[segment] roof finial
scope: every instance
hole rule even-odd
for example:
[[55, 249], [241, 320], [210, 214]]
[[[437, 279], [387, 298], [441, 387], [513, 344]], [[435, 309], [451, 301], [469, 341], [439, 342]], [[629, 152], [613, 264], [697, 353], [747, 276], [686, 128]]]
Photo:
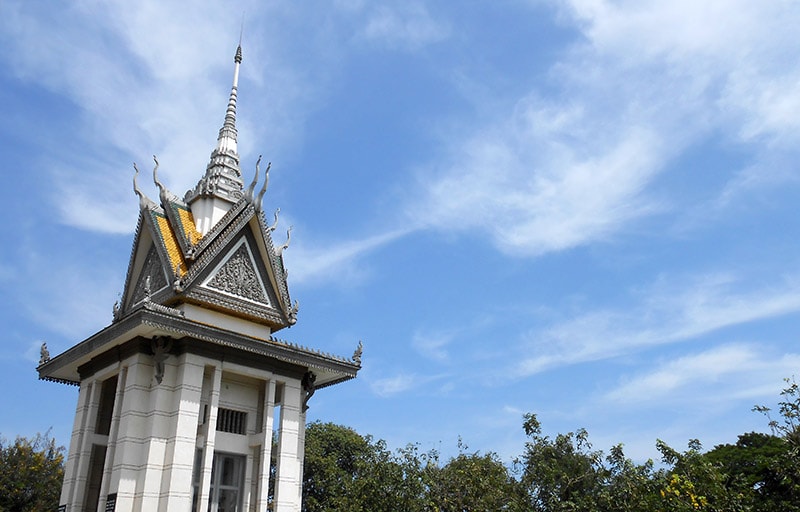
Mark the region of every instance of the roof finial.
[[212, 152], [205, 174], [194, 189], [187, 192], [185, 201], [190, 204], [200, 197], [217, 197], [235, 204], [243, 195], [243, 183], [239, 166], [239, 157], [237, 145], [236, 111], [239, 71], [242, 60], [241, 40], [234, 57], [235, 66], [232, 86], [223, 125], [219, 132], [216, 148]]
[[242, 14], [242, 19], [240, 29], [239, 48], [241, 47], [243, 35], [244, 19], [245, 15], [244, 10]]

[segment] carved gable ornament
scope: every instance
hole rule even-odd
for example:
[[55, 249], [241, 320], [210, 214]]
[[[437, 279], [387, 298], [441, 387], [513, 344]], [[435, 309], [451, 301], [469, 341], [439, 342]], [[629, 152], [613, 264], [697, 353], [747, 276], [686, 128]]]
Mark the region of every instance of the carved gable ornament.
[[219, 292], [242, 299], [248, 300], [259, 304], [272, 305], [269, 296], [247, 240], [243, 237], [230, 252], [228, 256], [215, 268], [201, 286]]
[[167, 282], [164, 273], [163, 265], [156, 250], [155, 246], [151, 246], [148, 252], [137, 282], [134, 291], [132, 304], [136, 304], [150, 294], [167, 286]]

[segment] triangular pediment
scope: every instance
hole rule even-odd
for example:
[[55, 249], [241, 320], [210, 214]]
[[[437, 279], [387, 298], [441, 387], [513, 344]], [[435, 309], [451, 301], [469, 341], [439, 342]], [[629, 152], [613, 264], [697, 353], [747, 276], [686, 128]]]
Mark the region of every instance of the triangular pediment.
[[242, 237], [204, 281], [200, 286], [217, 293], [223, 294], [239, 300], [243, 300], [270, 307], [275, 303], [275, 293], [264, 283], [268, 281], [268, 277], [264, 275], [263, 265], [258, 265], [246, 237]]
[[171, 280], [174, 272], [172, 259], [176, 259], [178, 266], [182, 260], [177, 257], [174, 250], [170, 251], [171, 243], [165, 243], [163, 230], [169, 227], [163, 222], [158, 219], [164, 219], [163, 214], [154, 206], [142, 210], [136, 232], [122, 299], [121, 312], [126, 313], [140, 305], [145, 298], [163, 297], [171, 294]]
[[137, 303], [156, 292], [168, 286], [164, 270], [164, 266], [154, 245], [151, 245], [147, 253], [141, 270], [132, 293], [131, 302], [133, 304]]
[[297, 306], [290, 301], [281, 251], [286, 247], [275, 248], [270, 235], [275, 226], [268, 226], [262, 211], [245, 197], [232, 206], [210, 230], [202, 235], [197, 231], [191, 211], [186, 204], [162, 188], [160, 206], [146, 198], [140, 200], [141, 211], [121, 306], [114, 318], [120, 318], [144, 305], [155, 303], [170, 308], [180, 308], [181, 304], [190, 304], [267, 325], [273, 332], [296, 323]]
[[263, 215], [245, 202], [240, 202], [203, 239], [196, 246], [196, 259], [189, 264], [188, 272], [180, 278], [180, 297], [191, 303], [270, 325], [273, 331], [292, 325], [295, 321], [296, 307], [290, 303], [282, 259], [274, 247], [270, 235], [270, 230], [263, 219]]

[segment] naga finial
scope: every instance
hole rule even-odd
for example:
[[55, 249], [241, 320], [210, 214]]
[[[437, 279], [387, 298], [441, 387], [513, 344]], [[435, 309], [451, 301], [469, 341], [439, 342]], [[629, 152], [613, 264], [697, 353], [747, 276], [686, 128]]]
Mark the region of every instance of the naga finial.
[[112, 310], [113, 320], [114, 322], [118, 321], [121, 317], [121, 307], [120, 300], [116, 300], [114, 304]]
[[353, 355], [352, 359], [356, 364], [361, 365], [362, 356], [363, 352], [363, 344], [361, 340], [359, 340], [358, 345]]
[[134, 161], [133, 166], [135, 170], [133, 181], [133, 187], [135, 194], [139, 197], [140, 207], [143, 209], [146, 205], [146, 197], [143, 192], [139, 188], [137, 179], [140, 172], [138, 168], [136, 163]]
[[275, 212], [274, 213], [274, 223], [268, 228], [269, 232], [274, 232], [277, 227], [279, 218], [280, 208], [277, 208]]
[[158, 188], [158, 194], [161, 200], [161, 204], [165, 203], [167, 189], [163, 187], [165, 186], [158, 180], [158, 158], [156, 158], [156, 155], [153, 155], [153, 162], [155, 162], [155, 166], [153, 166], [153, 181]]
[[257, 210], [261, 212], [262, 206], [262, 200], [267, 188], [269, 181], [269, 172], [271, 168], [271, 162], [269, 162], [265, 171], [265, 180], [260, 191], [256, 200], [256, 204], [255, 205]]
[[287, 231], [287, 238], [286, 242], [277, 249], [277, 252], [278, 256], [282, 256], [283, 251], [289, 247], [291, 239], [291, 232], [294, 226], [290, 226]]
[[245, 196], [248, 201], [252, 203], [254, 198], [253, 193], [254, 195], [254, 190], [257, 183], [258, 177], [260, 170], [259, 166], [263, 155], [259, 155], [258, 159], [256, 163], [256, 171], [253, 180], [246, 191]]
[[45, 364], [45, 363], [49, 362], [51, 358], [50, 355], [46, 342], [43, 342], [40, 348], [40, 356], [39, 365]]

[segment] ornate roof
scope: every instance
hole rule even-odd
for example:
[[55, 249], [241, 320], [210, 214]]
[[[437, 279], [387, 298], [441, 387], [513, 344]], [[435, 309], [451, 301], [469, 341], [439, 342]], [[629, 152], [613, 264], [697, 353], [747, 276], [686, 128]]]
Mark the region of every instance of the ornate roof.
[[245, 191], [239, 167], [235, 118], [241, 49], [240, 45], [236, 53], [233, 85], [223, 125], [206, 171], [196, 187], [182, 199], [168, 190], [158, 179], [159, 161], [154, 157], [153, 179], [159, 190], [158, 202], [151, 200], [138, 187], [139, 169], [134, 163], [133, 189], [139, 200], [140, 211], [121, 301], [114, 305], [113, 324], [52, 359], [43, 360], [38, 369], [40, 378], [77, 384], [83, 371], [113, 355], [132, 350], [149, 350], [141, 344], [150, 336], [169, 336], [177, 340], [184, 351], [219, 354], [223, 351], [225, 358], [242, 357], [254, 365], [280, 362], [291, 372], [313, 370], [318, 377], [317, 388], [354, 378], [360, 366], [360, 347], [351, 359], [340, 358], [279, 340], [271, 334], [295, 323], [298, 305], [290, 300], [282, 253], [289, 241], [276, 248], [271, 236], [277, 224], [278, 212], [272, 225], [267, 222], [261, 205], [268, 184], [269, 164], [265, 170], [263, 183], [256, 195], [261, 157], [257, 162], [255, 177]]
[[121, 304], [115, 316], [117, 320], [142, 306], [145, 296], [158, 303], [171, 307], [186, 303], [193, 304], [266, 325], [273, 332], [295, 323], [298, 305], [290, 300], [281, 248], [275, 248], [271, 236], [274, 227], [267, 224], [260, 203], [262, 194], [254, 198], [252, 193], [242, 193], [240, 198], [204, 236], [196, 230], [191, 208], [162, 185], [157, 179], [158, 161], [155, 162], [154, 179], [160, 190], [160, 204], [149, 199], [134, 185], [140, 197], [140, 214]]

